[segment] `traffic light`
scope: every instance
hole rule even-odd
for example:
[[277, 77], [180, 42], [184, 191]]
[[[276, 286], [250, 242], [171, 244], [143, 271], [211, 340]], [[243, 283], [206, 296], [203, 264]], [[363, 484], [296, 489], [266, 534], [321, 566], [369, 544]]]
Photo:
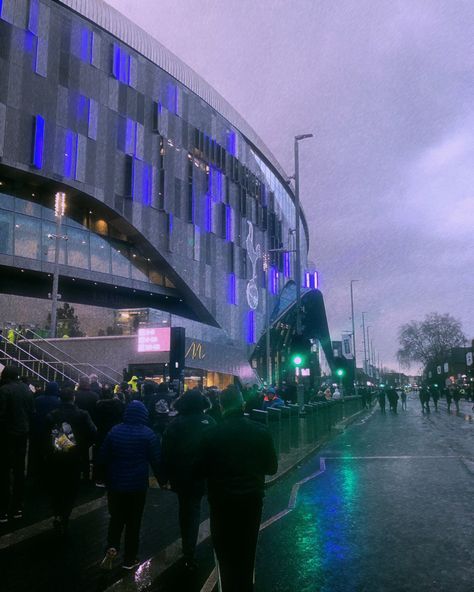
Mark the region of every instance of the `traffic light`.
[[295, 335], [292, 340], [290, 348], [291, 350], [290, 360], [291, 364], [294, 368], [302, 368], [306, 366], [309, 361], [310, 347], [310, 341], [302, 336]]
[[294, 354], [291, 359], [292, 363], [295, 367], [301, 367], [301, 366], [303, 362], [303, 357], [299, 354]]
[[345, 370], [342, 368], [337, 368], [336, 370], [336, 374], [339, 378], [343, 378], [345, 374]]

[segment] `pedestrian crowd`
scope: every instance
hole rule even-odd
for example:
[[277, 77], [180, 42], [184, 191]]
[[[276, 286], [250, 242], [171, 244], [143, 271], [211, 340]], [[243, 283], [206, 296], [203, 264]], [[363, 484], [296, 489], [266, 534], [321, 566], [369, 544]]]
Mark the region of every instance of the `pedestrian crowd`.
[[[438, 403], [441, 397], [446, 399], [448, 413], [451, 413], [451, 406], [454, 401], [456, 413], [460, 412], [459, 402], [463, 398], [468, 401], [474, 402], [474, 385], [470, 386], [453, 384], [448, 385], [444, 388], [440, 388], [436, 385], [423, 384], [418, 390], [418, 395], [423, 413], [430, 413], [431, 409], [430, 404], [431, 400], [435, 411], [438, 412]], [[390, 386], [377, 388], [377, 398], [382, 415], [386, 413], [386, 404], [388, 400], [390, 412], [396, 414], [398, 407], [398, 401], [401, 400], [402, 411], [407, 409], [407, 391], [403, 388], [394, 388]]]
[[277, 473], [277, 458], [272, 438], [265, 425], [250, 420], [244, 412], [249, 408], [267, 409], [284, 405], [273, 387], [260, 392], [256, 387], [242, 393], [235, 385], [222, 390], [193, 388], [178, 396], [166, 383], [157, 384], [151, 380], [139, 381], [136, 376], [114, 387], [100, 385], [97, 376], [82, 376], [77, 386], [51, 382], [34, 394], [27, 380], [22, 380], [18, 368], [8, 365], [2, 370], [0, 388], [0, 524], [23, 518], [26, 477], [45, 482], [53, 515], [52, 527], [60, 538], [68, 535], [70, 517], [83, 481], [93, 481], [96, 485], [107, 488], [108, 513], [110, 517], [102, 569], [110, 569], [118, 559], [123, 538], [122, 568], [132, 571], [139, 563], [138, 557], [141, 523], [151, 474], [161, 488], [173, 491], [177, 496], [179, 509], [177, 518], [181, 534], [183, 567], [191, 573], [197, 569], [194, 556], [198, 538], [202, 499], [207, 490], [210, 513], [210, 528], [222, 590], [228, 592], [253, 590], [254, 561], [261, 518], [265, 476]]

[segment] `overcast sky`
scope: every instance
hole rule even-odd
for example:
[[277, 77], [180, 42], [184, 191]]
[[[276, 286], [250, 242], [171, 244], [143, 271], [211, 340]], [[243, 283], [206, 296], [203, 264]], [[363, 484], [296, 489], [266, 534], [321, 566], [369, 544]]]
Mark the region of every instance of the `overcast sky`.
[[396, 369], [397, 327], [430, 312], [448, 313], [460, 319], [469, 340], [474, 337], [474, 8], [473, 0], [227, 0], [107, 0], [159, 40], [209, 82], [246, 118], [290, 175], [293, 171], [293, 136], [311, 131], [316, 137], [300, 144], [301, 196], [310, 229], [310, 257], [319, 269], [332, 338], [339, 339], [341, 331], [350, 329], [350, 279], [360, 279], [355, 285], [356, 333], [361, 323], [361, 311], [366, 311], [375, 347], [384, 363]]

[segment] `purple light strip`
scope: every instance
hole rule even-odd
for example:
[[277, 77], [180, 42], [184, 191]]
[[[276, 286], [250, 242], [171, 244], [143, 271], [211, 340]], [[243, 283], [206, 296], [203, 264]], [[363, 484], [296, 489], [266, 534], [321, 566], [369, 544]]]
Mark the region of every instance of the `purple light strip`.
[[226, 234], [226, 240], [228, 241], [232, 241], [233, 239], [233, 213], [232, 209], [230, 205], [226, 205], [226, 230], [225, 228]]
[[235, 275], [234, 273], [230, 273], [228, 277], [229, 277], [228, 290], [228, 299], [229, 303], [235, 305], [236, 303], [236, 286]]
[[251, 344], [255, 342], [255, 326], [254, 328], [255, 318], [254, 312], [255, 311], [251, 310], [247, 312], [247, 341], [250, 345]]
[[45, 130], [45, 121], [43, 117], [37, 114], [34, 119], [34, 135], [33, 154], [32, 163], [36, 168], [41, 169], [43, 165], [44, 140]]

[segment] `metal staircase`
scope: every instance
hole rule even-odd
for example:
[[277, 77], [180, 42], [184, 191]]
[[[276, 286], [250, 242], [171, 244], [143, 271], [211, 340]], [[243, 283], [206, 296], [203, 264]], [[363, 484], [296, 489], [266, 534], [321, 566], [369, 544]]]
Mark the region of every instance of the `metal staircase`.
[[70, 354], [61, 349], [56, 343], [46, 339], [31, 329], [27, 331], [28, 337], [12, 328], [16, 340], [12, 342], [3, 338], [0, 343], [0, 364], [15, 364], [21, 367], [25, 375], [33, 379], [44, 383], [54, 381], [62, 384], [67, 381], [77, 384], [81, 376], [97, 375], [99, 382], [113, 384], [122, 381], [122, 375], [106, 365], [97, 366], [89, 363], [81, 363]]

